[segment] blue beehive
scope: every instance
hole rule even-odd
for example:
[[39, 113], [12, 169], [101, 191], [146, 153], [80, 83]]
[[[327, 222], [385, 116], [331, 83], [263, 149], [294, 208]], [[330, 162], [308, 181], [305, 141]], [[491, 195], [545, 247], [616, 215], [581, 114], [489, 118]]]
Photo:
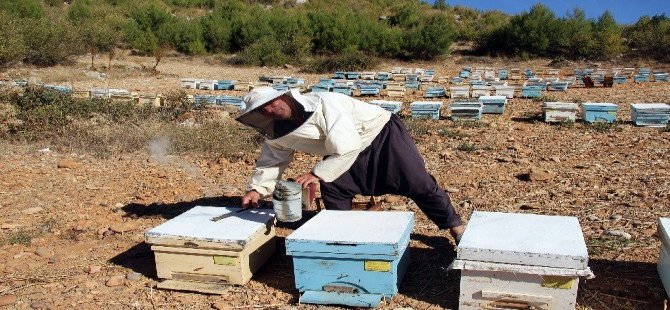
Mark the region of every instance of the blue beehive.
[[243, 98], [238, 96], [229, 96], [223, 95], [225, 96], [217, 96], [215, 100], [217, 104], [222, 105], [228, 105], [237, 107], [239, 109], [245, 109], [246, 107], [245, 103], [243, 102]]
[[463, 84], [464, 80], [464, 78], [460, 77], [454, 77], [451, 79], [451, 83], [454, 84]]
[[623, 84], [627, 82], [627, 76], [619, 75], [613, 77], [613, 82], [616, 84]]
[[386, 72], [377, 72], [376, 77], [376, 79], [382, 81], [386, 81], [392, 79], [392, 73]]
[[470, 77], [471, 73], [470, 71], [466, 70], [462, 70], [461, 72], [460, 70], [459, 76], [460, 78], [464, 78], [465, 79]]
[[69, 87], [57, 85], [44, 84], [43, 87], [50, 90], [56, 91], [67, 94], [72, 93], [72, 89]]
[[424, 93], [424, 97], [427, 98], [431, 98], [446, 97], [446, 91], [444, 87], [445, 86], [432, 86], [425, 89]]
[[474, 102], [456, 102], [452, 103], [450, 108], [451, 114], [451, 119], [455, 121], [464, 120], [473, 121], [480, 120], [482, 115], [483, 109], [483, 104], [479, 101]]
[[397, 114], [401, 111], [402, 107], [402, 102], [400, 101], [375, 100], [373, 100], [369, 102], [371, 104], [379, 106], [384, 109], [392, 113]]
[[424, 71], [424, 75], [435, 75], [435, 69], [427, 69]]
[[648, 75], [644, 75], [638, 74], [633, 76], [633, 81], [639, 83], [644, 82], [649, 82]]
[[565, 81], [563, 81], [557, 80], [559, 81], [554, 81], [550, 83], [549, 82], [548, 90], [553, 91], [566, 91], [568, 90], [569, 82]]
[[344, 305], [354, 307], [377, 307], [384, 298], [392, 298], [397, 292], [410, 260], [408, 247], [414, 220], [413, 212], [390, 212], [340, 211], [324, 210], [295, 231], [286, 238], [286, 253], [293, 257], [294, 272], [296, 287], [302, 294], [300, 298], [301, 303]]
[[344, 82], [336, 82], [332, 88], [332, 92], [334, 92], [341, 93], [350, 96], [354, 95], [353, 94], [353, 86], [348, 83]]
[[194, 98], [194, 102], [196, 106], [206, 105], [213, 104], [211, 105], [216, 104], [216, 96], [212, 95], [195, 95]]
[[430, 101], [432, 102], [424, 101], [411, 102], [410, 106], [411, 114], [413, 118], [427, 118], [437, 120], [440, 116], [440, 112], [442, 105], [442, 101]]
[[218, 80], [216, 84], [215, 85], [215, 89], [218, 90], [232, 90], [234, 89], [234, 85], [238, 82], [235, 80]]
[[662, 72], [664, 73], [655, 73], [653, 74], [655, 82], [666, 82], [670, 81], [670, 78], [668, 73]]
[[359, 84], [360, 95], [379, 95], [380, 93], [381, 88], [379, 85], [375, 84], [370, 84], [366, 83], [364, 84]]
[[592, 123], [599, 122], [612, 123], [616, 121], [616, 117], [618, 109], [618, 105], [611, 103], [582, 103], [583, 111], [583, 121], [586, 123]]
[[502, 68], [498, 70], [498, 78], [501, 80], [507, 80], [508, 78], [509, 73], [507, 69]]
[[532, 77], [535, 76], [535, 75], [531, 69], [529, 68], [527, 68], [524, 70], [524, 74], [527, 79]]
[[651, 72], [650, 68], [639, 68], [638, 70], [638, 74], [641, 75], [649, 76], [651, 73]]
[[346, 72], [342, 71], [336, 71], [334, 74], [333, 79], [346, 79]]
[[360, 77], [360, 73], [358, 72], [346, 72], [345, 75], [346, 79], [351, 80], [356, 80]]
[[521, 97], [528, 98], [538, 98], [542, 96], [542, 91], [544, 87], [537, 85], [528, 85], [522, 87], [521, 96]]
[[285, 84], [289, 85], [291, 87], [298, 87], [305, 84], [305, 80], [302, 78], [289, 77], [285, 80]]
[[271, 85], [273, 89], [274, 89], [278, 91], [282, 91], [289, 90], [289, 85], [287, 84], [279, 83], [275, 83]]
[[636, 104], [631, 104], [631, 117], [634, 124], [639, 126], [656, 127], [663, 127], [667, 126], [670, 116], [670, 105], [662, 103], [638, 103]]
[[507, 102], [507, 96], [479, 96], [479, 100], [482, 104], [482, 113], [487, 114], [503, 114], [504, 112], [505, 106]]

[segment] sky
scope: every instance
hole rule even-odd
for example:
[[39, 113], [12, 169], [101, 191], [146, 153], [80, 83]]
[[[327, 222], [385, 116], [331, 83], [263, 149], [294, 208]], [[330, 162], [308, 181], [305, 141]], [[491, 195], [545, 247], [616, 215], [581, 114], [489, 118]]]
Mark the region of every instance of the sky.
[[[455, 0], [445, 0], [449, 6], [462, 5], [481, 10], [499, 10], [512, 15], [527, 11], [535, 4], [539, 2], [544, 4], [550, 8], [558, 17], [564, 17], [568, 11], [572, 11], [573, 8], [579, 7], [585, 11], [588, 18], [592, 18], [597, 19], [605, 10], [609, 10], [619, 24], [634, 24], [641, 16], [648, 15], [650, 16], [664, 14], [670, 17], [670, 0], [552, 0]], [[434, 0], [428, 1], [433, 4]]]

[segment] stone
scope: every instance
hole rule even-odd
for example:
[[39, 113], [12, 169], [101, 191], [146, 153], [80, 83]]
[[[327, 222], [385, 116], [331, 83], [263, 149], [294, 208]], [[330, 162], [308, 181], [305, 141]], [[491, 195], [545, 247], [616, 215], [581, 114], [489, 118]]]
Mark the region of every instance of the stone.
[[44, 210], [42, 207], [30, 207], [32, 208], [28, 208], [21, 211], [21, 213], [28, 215], [30, 215], [38, 213]]
[[599, 218], [596, 216], [594, 215], [590, 215], [586, 218], [590, 221], [597, 221]]
[[90, 274], [95, 274], [101, 271], [101, 266], [97, 265], [90, 265], [89, 267], [88, 265], [87, 272]]
[[68, 159], [62, 159], [57, 163], [57, 167], [60, 169], [76, 169], [80, 167], [81, 165], [80, 163], [74, 160]]
[[495, 157], [496, 161], [504, 163], [510, 162], [513, 160], [507, 157]]
[[46, 309], [47, 307], [47, 305], [45, 303], [41, 302], [34, 302], [29, 306], [33, 309]]
[[8, 229], [6, 230], [16, 229], [21, 227], [24, 225], [9, 223], [5, 223], [0, 225], [0, 229]]
[[43, 247], [38, 247], [34, 252], [35, 255], [46, 258], [53, 256], [53, 251], [50, 249]]
[[17, 301], [17, 297], [14, 295], [4, 295], [0, 296], [0, 306], [7, 306], [12, 305]]
[[617, 214], [613, 214], [610, 218], [612, 220], [619, 220], [623, 218], [621, 215]]
[[399, 198], [395, 196], [386, 196], [384, 199], [385, 202], [388, 203], [397, 203], [399, 200]]
[[231, 309], [235, 308], [234, 305], [226, 301], [219, 301], [212, 303], [211, 307], [214, 309], [221, 310], [227, 309]]
[[136, 281], [140, 279], [141, 279], [142, 275], [140, 273], [134, 272], [130, 272], [126, 275], [126, 279], [130, 281]]
[[461, 191], [457, 188], [453, 187], [446, 187], [445, 190], [446, 191], [449, 193], [457, 193]]
[[102, 235], [106, 232], [110, 230], [109, 229], [108, 227], [102, 227], [97, 230], [97, 235]]
[[129, 223], [116, 223], [110, 226], [110, 230], [114, 232], [115, 233], [122, 233], [130, 231], [137, 229], [137, 224], [128, 222]]
[[126, 276], [124, 275], [116, 275], [109, 278], [106, 283], [106, 286], [111, 287], [121, 286], [125, 284]]
[[606, 233], [608, 235], [619, 237], [621, 237], [627, 240], [630, 240], [632, 237], [632, 235], [628, 233], [621, 230], [607, 230]]
[[547, 181], [552, 179], [556, 177], [558, 175], [555, 173], [538, 169], [531, 169], [529, 173], [527, 174], [528, 180], [533, 181]]

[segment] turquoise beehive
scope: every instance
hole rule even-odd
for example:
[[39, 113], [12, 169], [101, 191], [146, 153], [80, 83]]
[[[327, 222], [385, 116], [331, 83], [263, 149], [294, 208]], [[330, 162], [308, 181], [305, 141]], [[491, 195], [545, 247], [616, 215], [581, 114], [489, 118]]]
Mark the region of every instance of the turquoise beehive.
[[586, 123], [593, 123], [598, 122], [613, 123], [616, 119], [618, 108], [617, 104], [609, 103], [582, 103], [583, 111], [583, 121]]
[[300, 303], [335, 304], [356, 307], [377, 307], [385, 298], [392, 298], [397, 292], [409, 263], [409, 242], [414, 220], [413, 212], [392, 212], [340, 211], [326, 210], [321, 212], [286, 238], [286, 250], [288, 255], [293, 257], [293, 262], [296, 288], [301, 292]]

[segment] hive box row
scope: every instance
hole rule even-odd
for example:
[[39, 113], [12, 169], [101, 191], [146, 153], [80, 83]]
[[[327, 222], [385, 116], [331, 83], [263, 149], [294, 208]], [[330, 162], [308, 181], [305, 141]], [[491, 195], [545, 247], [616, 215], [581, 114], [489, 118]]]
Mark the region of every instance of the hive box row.
[[[513, 305], [523, 305], [527, 309], [574, 309], [580, 276], [593, 277], [588, 265], [588, 257], [582, 233], [576, 218], [571, 217], [500, 213], [474, 211], [450, 268], [461, 270], [459, 309], [505, 309]], [[286, 254], [292, 257], [296, 289], [301, 293], [300, 303], [345, 305], [353, 307], [375, 307], [385, 300], [396, 295], [410, 262], [410, 237], [414, 222], [413, 212], [334, 211], [324, 210], [286, 237]], [[156, 256], [157, 276], [163, 280], [157, 287], [220, 294], [230, 284], [243, 285], [272, 255], [275, 249], [275, 217], [269, 210], [198, 206], [146, 232], [146, 238]]]
[[[663, 127], [667, 125], [670, 118], [670, 105], [659, 103], [637, 103], [631, 105], [631, 117], [634, 124], [639, 126], [658, 127]], [[618, 105], [611, 103], [582, 103], [582, 111], [583, 109], [582, 117], [585, 123], [591, 123], [602, 122], [611, 123], [617, 120]], [[545, 102], [542, 106], [544, 122], [562, 122], [566, 121], [575, 122], [579, 106], [575, 103], [553, 102]]]

